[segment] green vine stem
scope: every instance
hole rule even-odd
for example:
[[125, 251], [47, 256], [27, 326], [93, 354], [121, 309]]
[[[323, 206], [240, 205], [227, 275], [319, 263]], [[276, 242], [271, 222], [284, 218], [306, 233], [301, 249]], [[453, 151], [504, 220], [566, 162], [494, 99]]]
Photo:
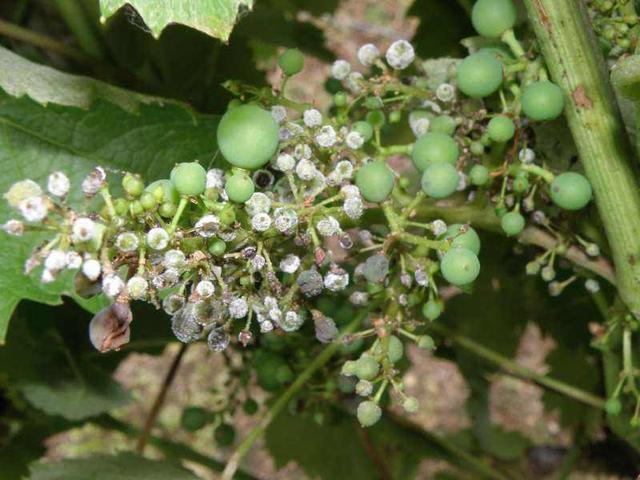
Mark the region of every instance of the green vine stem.
[[596, 202], [611, 248], [616, 269], [617, 284], [620, 296], [636, 317], [640, 317], [640, 200], [640, 190], [631, 161], [632, 151], [608, 77], [608, 72], [590, 26], [585, 3], [580, 0], [523, 0], [553, 80], [567, 93], [566, 115], [586, 173], [593, 186]]
[[378, 304], [374, 304], [359, 313], [342, 331], [340, 335], [319, 354], [284, 392], [280, 395], [269, 409], [262, 417], [258, 423], [238, 446], [230, 457], [224, 470], [221, 476], [221, 480], [232, 480], [239, 465], [241, 460], [249, 451], [255, 442], [265, 431], [270, 424], [281, 412], [285, 408], [289, 401], [311, 378], [315, 372], [327, 363], [342, 344], [341, 340], [346, 336], [354, 332], [368, 314], [376, 308]]
[[86, 13], [78, 0], [53, 0], [60, 14], [76, 39], [80, 47], [89, 55], [95, 58], [104, 58], [104, 53], [103, 46], [94, 27], [87, 17]]

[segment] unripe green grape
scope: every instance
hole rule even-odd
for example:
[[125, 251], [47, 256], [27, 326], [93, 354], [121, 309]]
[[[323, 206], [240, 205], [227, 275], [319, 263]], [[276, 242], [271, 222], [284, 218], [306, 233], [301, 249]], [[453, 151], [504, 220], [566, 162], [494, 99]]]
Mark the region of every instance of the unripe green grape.
[[182, 195], [200, 195], [205, 191], [206, 185], [206, 177], [207, 175], [205, 170], [198, 162], [190, 162], [186, 163], [181, 163], [175, 166], [171, 172], [170, 178], [178, 193]]
[[501, 226], [504, 232], [509, 236], [513, 236], [517, 235], [521, 233], [525, 226], [525, 220], [523, 216], [518, 212], [513, 211], [507, 213], [502, 216], [501, 221]]
[[460, 62], [457, 68], [457, 80], [459, 89], [468, 96], [474, 98], [483, 98], [492, 94], [498, 90], [503, 80], [503, 75], [502, 64], [493, 56], [485, 52], [470, 55]]
[[419, 401], [417, 398], [413, 397], [407, 397], [404, 401], [402, 406], [406, 413], [415, 413], [419, 408]]
[[359, 189], [364, 199], [373, 203], [378, 203], [384, 201], [390, 194], [393, 189], [394, 183], [394, 178], [393, 174], [384, 161], [374, 161], [366, 164], [357, 171], [355, 179], [355, 184]]
[[372, 110], [366, 115], [366, 119], [367, 123], [371, 124], [375, 128], [380, 128], [385, 125], [386, 121], [385, 115], [383, 111], [379, 110]]
[[514, 27], [517, 20], [517, 11], [512, 0], [478, 0], [474, 5], [472, 12], [472, 23], [475, 29], [480, 35], [490, 38], [498, 38], [506, 31]]
[[488, 181], [490, 177], [489, 170], [483, 165], [474, 165], [471, 170], [469, 174], [469, 179], [473, 185], [480, 186], [485, 185]]
[[144, 209], [142, 205], [139, 200], [135, 200], [130, 203], [129, 207], [129, 211], [132, 216], [136, 217], [144, 213]]
[[144, 191], [140, 196], [140, 202], [144, 209], [148, 211], [155, 209], [157, 207], [158, 203], [156, 196], [152, 192]]
[[158, 212], [163, 218], [170, 218], [174, 216], [177, 211], [177, 204], [173, 203], [166, 202], [161, 204], [159, 209]]
[[139, 196], [143, 192], [145, 187], [143, 181], [139, 175], [136, 174], [126, 173], [122, 180], [122, 186], [125, 192], [130, 195], [134, 197]]
[[442, 314], [443, 310], [443, 305], [441, 301], [435, 300], [430, 300], [425, 302], [422, 308], [422, 312], [424, 317], [431, 321], [435, 320]]
[[334, 95], [334, 105], [338, 107], [343, 107], [347, 105], [348, 99], [347, 94], [343, 92], [339, 92]]
[[480, 263], [475, 253], [470, 250], [463, 248], [451, 248], [445, 253], [440, 262], [440, 266], [443, 277], [450, 283], [457, 286], [462, 286], [470, 284], [478, 277], [480, 270]]
[[513, 181], [513, 191], [517, 193], [522, 193], [526, 191], [529, 187], [529, 181], [527, 175], [517, 174]]
[[354, 376], [356, 371], [356, 361], [351, 360], [347, 360], [343, 365], [341, 369], [341, 374], [347, 376]]
[[208, 201], [209, 200], [214, 201], [214, 202], [218, 200], [219, 196], [219, 192], [217, 188], [210, 187], [205, 190], [204, 194]]
[[461, 235], [460, 232], [464, 225], [460, 224], [453, 224], [448, 227], [446, 232], [439, 238], [444, 239], [451, 240], [451, 248], [465, 248], [471, 251], [477, 255], [479, 254], [481, 247], [481, 241], [476, 231], [472, 227], [468, 226], [466, 227], [467, 231]]
[[581, 174], [574, 172], [566, 172], [555, 177], [551, 185], [550, 190], [551, 198], [556, 205], [566, 210], [579, 210], [586, 206], [592, 198], [592, 188], [589, 180]]
[[612, 416], [616, 416], [619, 415], [622, 410], [622, 405], [619, 399], [617, 398], [610, 398], [606, 400], [605, 405], [605, 410], [608, 414]]
[[129, 206], [129, 202], [126, 199], [122, 198], [118, 198], [113, 201], [114, 209], [117, 215], [122, 216], [126, 214], [128, 210]]
[[443, 133], [431, 132], [419, 137], [412, 148], [412, 158], [414, 166], [421, 172], [425, 170], [429, 165], [437, 163], [444, 163], [455, 164], [459, 156], [459, 147], [453, 138]]
[[482, 142], [478, 141], [475, 141], [470, 144], [470, 150], [473, 155], [479, 156], [484, 154], [485, 150], [485, 146]]
[[487, 130], [488, 135], [494, 142], [501, 143], [505, 143], [512, 139], [514, 136], [516, 128], [515, 124], [511, 118], [504, 116], [496, 116], [490, 120]]
[[228, 102], [227, 106], [227, 110], [230, 110], [238, 107], [243, 105], [243, 103], [240, 99], [236, 98], [233, 99]]
[[536, 121], [543, 121], [556, 119], [561, 115], [564, 108], [564, 97], [562, 89], [552, 82], [544, 80], [532, 83], [526, 87], [522, 95], [521, 102], [523, 112], [529, 118]]
[[380, 366], [377, 360], [371, 356], [367, 354], [363, 354], [356, 362], [354, 369], [355, 375], [361, 380], [373, 380], [377, 375], [379, 371]]
[[390, 362], [395, 363], [399, 361], [403, 357], [404, 351], [404, 347], [402, 342], [397, 336], [391, 335], [389, 337], [388, 352], [387, 354]]
[[291, 48], [284, 51], [280, 57], [278, 61], [280, 67], [285, 75], [291, 76], [296, 74], [300, 72], [304, 67], [304, 56], [299, 50], [295, 48]]
[[226, 160], [234, 166], [251, 170], [257, 169], [265, 165], [276, 152], [279, 140], [278, 135], [278, 126], [269, 112], [255, 105], [244, 105], [225, 112], [219, 123], [217, 133], [218, 146]]
[[243, 409], [245, 413], [249, 415], [253, 415], [258, 411], [259, 407], [258, 403], [254, 400], [250, 398], [247, 398], [243, 404]]
[[456, 129], [456, 123], [455, 119], [450, 116], [446, 115], [442, 115], [433, 119], [430, 124], [430, 131], [436, 133], [441, 133], [449, 136], [453, 135]]
[[402, 116], [402, 114], [400, 110], [394, 110], [389, 113], [389, 122], [392, 123], [397, 123], [401, 120]]
[[418, 348], [420, 348], [423, 350], [427, 350], [432, 351], [436, 349], [436, 344], [433, 340], [429, 335], [420, 335], [418, 338]]
[[429, 196], [436, 199], [441, 199], [447, 197], [456, 191], [459, 181], [459, 175], [455, 167], [448, 163], [436, 163], [427, 167], [422, 176], [421, 183], [422, 190]]
[[194, 432], [199, 430], [204, 427], [209, 419], [208, 411], [200, 407], [188, 407], [183, 410], [181, 418], [181, 424], [182, 428], [190, 432]]
[[373, 401], [368, 401], [368, 400], [360, 403], [357, 408], [357, 417], [362, 427], [368, 427], [373, 425], [379, 421], [381, 417], [382, 412], [379, 406]]
[[250, 199], [254, 192], [255, 188], [253, 181], [247, 174], [239, 172], [233, 174], [226, 179], [225, 190], [230, 200], [237, 203], [243, 203]]
[[223, 240], [219, 239], [213, 239], [209, 245], [208, 250], [210, 254], [217, 257], [222, 255], [225, 253], [226, 249], [226, 244]]
[[179, 194], [175, 188], [174, 184], [168, 179], [162, 179], [153, 182], [146, 187], [145, 191], [153, 193], [159, 203], [173, 203], [177, 204], [179, 200]]
[[373, 135], [373, 129], [372, 125], [367, 122], [363, 121], [356, 121], [352, 126], [352, 130], [360, 134], [363, 138], [365, 142], [369, 141]]
[[370, 96], [365, 99], [362, 105], [367, 109], [370, 110], [374, 110], [382, 108], [384, 104], [379, 96], [375, 95], [377, 96]]
[[235, 438], [235, 431], [234, 427], [226, 423], [222, 423], [215, 429], [214, 434], [214, 439], [217, 445], [222, 447], [231, 445]]
[[226, 204], [218, 213], [218, 217], [220, 221], [221, 225], [227, 227], [233, 224], [236, 220], [236, 215], [234, 205]]

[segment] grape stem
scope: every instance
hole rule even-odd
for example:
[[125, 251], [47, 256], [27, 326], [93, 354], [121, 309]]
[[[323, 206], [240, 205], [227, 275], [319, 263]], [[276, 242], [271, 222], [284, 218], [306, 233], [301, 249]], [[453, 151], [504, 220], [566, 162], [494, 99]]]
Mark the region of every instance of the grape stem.
[[586, 173], [594, 189], [596, 202], [612, 252], [619, 293], [623, 301], [636, 317], [640, 317], [640, 248], [637, 240], [640, 235], [640, 191], [637, 179], [636, 166], [632, 165], [632, 151], [609, 79], [609, 73], [591, 28], [586, 4], [579, 0], [524, 0], [529, 17], [536, 34], [552, 78], [567, 94], [566, 116]]
[[359, 313], [347, 326], [336, 339], [323, 350], [299, 375], [296, 379], [276, 400], [269, 409], [263, 416], [258, 423], [238, 446], [230, 457], [224, 470], [221, 476], [221, 480], [231, 480], [233, 479], [242, 459], [249, 451], [257, 439], [260, 438], [270, 424], [281, 412], [285, 408], [289, 401], [311, 378], [315, 372], [327, 363], [342, 344], [341, 340], [346, 336], [356, 331], [360, 324], [368, 314], [379, 305], [375, 304]]

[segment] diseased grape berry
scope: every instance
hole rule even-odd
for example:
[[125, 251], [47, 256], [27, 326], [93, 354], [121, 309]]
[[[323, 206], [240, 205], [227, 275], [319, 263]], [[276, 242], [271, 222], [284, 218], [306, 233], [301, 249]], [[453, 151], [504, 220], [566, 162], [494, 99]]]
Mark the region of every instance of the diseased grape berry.
[[[451, 248], [465, 248], [470, 250], [477, 255], [479, 254], [481, 246], [480, 238], [477, 233], [472, 227], [459, 224], [453, 224], [448, 227], [446, 232], [440, 237], [444, 239], [451, 240]], [[461, 233], [462, 228], [466, 229], [466, 232]]]
[[278, 60], [279, 65], [285, 75], [291, 76], [301, 72], [304, 66], [304, 56], [298, 49], [294, 48], [289, 49], [285, 50]]
[[394, 178], [393, 174], [384, 161], [372, 161], [361, 167], [356, 173], [355, 182], [361, 193], [363, 198], [368, 201], [374, 203], [378, 203], [384, 201], [390, 194], [393, 189], [394, 183]]
[[373, 357], [367, 354], [363, 354], [356, 362], [354, 369], [354, 373], [359, 379], [364, 380], [373, 380], [377, 375], [379, 371], [380, 366], [377, 360]]
[[[404, 354], [404, 346], [402, 342], [398, 337], [394, 335], [390, 335], [388, 338], [388, 345], [387, 356], [389, 360], [392, 364], [396, 363], [401, 360]], [[378, 341], [375, 345], [373, 352], [376, 355], [382, 355], [383, 352], [382, 341]]]
[[214, 439], [217, 445], [223, 447], [231, 445], [235, 439], [235, 431], [234, 427], [226, 423], [222, 423], [215, 429], [214, 434]]
[[209, 415], [208, 411], [200, 407], [190, 406], [192, 407], [187, 407], [183, 410], [181, 418], [181, 427], [190, 432], [194, 432], [199, 430], [206, 425], [209, 419]]
[[123, 178], [122, 182], [122, 186], [125, 192], [130, 195], [134, 197], [138, 196], [143, 192], [144, 188], [144, 183], [140, 176], [135, 174], [127, 173]]
[[373, 135], [373, 128], [371, 124], [365, 121], [356, 121], [352, 126], [352, 130], [360, 134], [364, 140], [365, 143], [371, 139]]
[[520, 173], [514, 178], [512, 187], [514, 192], [519, 193], [524, 193], [529, 187], [529, 181], [527, 175]]
[[368, 427], [373, 425], [379, 421], [381, 417], [382, 412], [379, 406], [373, 401], [368, 401], [368, 400], [360, 403], [357, 408], [357, 416], [358, 420], [363, 427]]
[[413, 397], [407, 397], [403, 402], [402, 406], [406, 413], [414, 413], [418, 410], [419, 406], [419, 402], [417, 398]]
[[499, 143], [505, 143], [512, 139], [515, 133], [515, 124], [511, 118], [504, 116], [496, 116], [489, 121], [487, 132], [492, 141]]
[[491, 38], [498, 38], [506, 31], [514, 27], [517, 19], [517, 12], [512, 0], [478, 0], [474, 5], [472, 12], [472, 23], [475, 29], [480, 35]]
[[555, 177], [551, 185], [550, 190], [551, 197], [554, 203], [565, 210], [578, 210], [583, 208], [588, 204], [592, 197], [592, 188], [590, 183], [587, 178], [580, 174], [575, 172], [566, 172]]
[[459, 174], [455, 167], [448, 163], [434, 163], [427, 167], [423, 173], [421, 181], [422, 190], [429, 196], [436, 199], [441, 199], [447, 197], [456, 191], [460, 178]]
[[364, 264], [362, 272], [369, 283], [382, 283], [389, 272], [389, 260], [383, 255], [375, 255], [368, 257]]
[[239, 172], [233, 174], [227, 178], [225, 185], [225, 190], [230, 200], [237, 203], [243, 203], [249, 200], [252, 196], [254, 194], [255, 188], [253, 181], [246, 173]]
[[529, 118], [536, 121], [544, 121], [556, 119], [561, 115], [564, 108], [564, 97], [562, 89], [554, 83], [545, 80], [532, 83], [525, 88], [521, 100], [522, 108], [525, 115]]
[[509, 236], [513, 236], [517, 235], [521, 233], [525, 226], [525, 220], [523, 216], [518, 212], [512, 211], [514, 212], [509, 212], [503, 215], [501, 219], [501, 226], [504, 232]]
[[265, 165], [276, 152], [278, 145], [278, 126], [269, 112], [255, 105], [250, 104], [240, 106], [226, 112], [220, 121], [217, 132], [218, 147], [226, 160], [234, 166], [251, 170], [257, 169]]
[[492, 55], [486, 52], [478, 52], [467, 57], [458, 64], [457, 71], [457, 80], [459, 89], [467, 95], [473, 98], [484, 98], [496, 92], [502, 83], [503, 79], [503, 75], [502, 64]]
[[472, 283], [478, 277], [480, 270], [480, 264], [478, 258], [474, 252], [465, 248], [450, 248], [444, 255], [440, 263], [441, 272], [444, 278], [453, 285], [462, 286]]
[[469, 179], [473, 185], [480, 186], [485, 185], [488, 181], [490, 177], [489, 170], [483, 165], [474, 165], [471, 170], [469, 174]]
[[435, 133], [431, 132], [421, 136], [415, 143], [412, 152], [412, 158], [414, 166], [421, 172], [425, 170], [428, 166], [437, 163], [444, 163], [455, 164], [459, 156], [459, 147], [453, 138], [442, 133]]
[[422, 312], [425, 318], [432, 321], [437, 319], [442, 313], [444, 308], [442, 301], [436, 300], [429, 300], [424, 304], [422, 308]]
[[206, 171], [198, 162], [191, 162], [189, 163], [181, 163], [175, 166], [171, 172], [170, 178], [178, 193], [182, 195], [200, 195], [206, 190]]

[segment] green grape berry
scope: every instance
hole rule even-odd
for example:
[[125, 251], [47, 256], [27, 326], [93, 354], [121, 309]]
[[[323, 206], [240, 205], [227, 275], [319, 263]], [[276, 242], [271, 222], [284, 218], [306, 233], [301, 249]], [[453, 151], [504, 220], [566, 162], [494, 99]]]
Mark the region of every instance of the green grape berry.
[[592, 198], [592, 188], [589, 180], [581, 174], [574, 172], [566, 172], [555, 177], [550, 188], [550, 194], [554, 203], [565, 210], [579, 210], [586, 206]]
[[549, 81], [544, 80], [532, 83], [526, 87], [522, 95], [521, 101], [523, 113], [529, 118], [536, 121], [544, 121], [556, 119], [561, 115], [564, 108], [564, 96], [561, 88]]
[[399, 361], [403, 357], [404, 351], [404, 346], [401, 340], [397, 336], [391, 335], [389, 337], [388, 352], [387, 354], [390, 362], [395, 363]]
[[435, 350], [435, 343], [433, 339], [433, 338], [428, 335], [422, 335], [418, 337], [417, 344], [420, 349], [431, 351]]
[[152, 192], [144, 191], [140, 196], [140, 202], [143, 208], [148, 211], [155, 209], [158, 205], [158, 201], [156, 197]]
[[339, 92], [334, 95], [334, 105], [337, 107], [342, 107], [346, 106], [348, 102], [348, 98], [345, 92]]
[[166, 202], [161, 204], [159, 209], [158, 212], [163, 218], [170, 218], [174, 216], [177, 211], [177, 204], [175, 203]]
[[469, 178], [472, 184], [478, 186], [482, 186], [486, 184], [490, 178], [490, 174], [488, 169], [483, 165], [474, 165], [471, 170], [469, 174]]
[[457, 80], [459, 89], [468, 96], [474, 98], [484, 98], [496, 92], [502, 83], [503, 79], [502, 63], [494, 56], [485, 52], [478, 52], [467, 57], [458, 64], [457, 71]]
[[285, 75], [291, 76], [301, 72], [304, 67], [304, 56], [299, 50], [295, 48], [291, 48], [284, 51], [280, 57], [278, 61], [280, 67]]
[[492, 141], [499, 143], [505, 143], [512, 139], [514, 136], [516, 128], [515, 124], [511, 118], [504, 116], [496, 116], [489, 121], [487, 132]]
[[622, 405], [621, 401], [617, 398], [608, 398], [605, 403], [605, 410], [608, 415], [615, 416], [619, 415], [622, 410]]
[[422, 308], [422, 312], [424, 317], [432, 321], [437, 319], [442, 313], [444, 309], [442, 302], [437, 300], [430, 300], [425, 302]]
[[457, 286], [462, 286], [470, 284], [478, 277], [480, 270], [480, 263], [476, 254], [472, 251], [465, 248], [450, 248], [443, 256], [440, 263], [440, 266], [443, 277], [450, 283]]
[[414, 166], [421, 172], [425, 170], [429, 165], [437, 163], [444, 163], [455, 164], [459, 156], [459, 147], [453, 138], [443, 133], [431, 132], [419, 137], [412, 148], [412, 158]]
[[129, 211], [132, 216], [136, 217], [143, 214], [144, 213], [144, 209], [140, 201], [139, 200], [135, 200], [130, 203], [129, 207]]
[[129, 202], [126, 199], [122, 198], [118, 198], [113, 201], [114, 208], [117, 215], [121, 216], [125, 215], [128, 210], [129, 206]]
[[528, 178], [526, 174], [517, 174], [513, 181], [513, 191], [517, 193], [522, 193], [526, 192], [529, 187], [529, 182]]
[[419, 408], [419, 401], [417, 398], [413, 397], [407, 397], [403, 402], [402, 406], [406, 413], [415, 413]]
[[442, 115], [433, 119], [430, 124], [430, 131], [436, 133], [441, 133], [450, 136], [454, 134], [457, 126], [455, 119], [450, 116], [446, 115]]
[[389, 122], [392, 123], [397, 123], [401, 120], [402, 116], [402, 112], [399, 110], [394, 110], [389, 113]]
[[182, 195], [200, 195], [206, 190], [206, 177], [207, 175], [205, 170], [198, 162], [190, 162], [188, 163], [181, 163], [175, 166], [172, 171], [170, 177], [178, 193]]
[[179, 200], [179, 194], [171, 180], [167, 179], [162, 179], [153, 182], [146, 187], [145, 191], [152, 193], [156, 196], [157, 201], [160, 203], [170, 203], [177, 204]]
[[375, 128], [380, 128], [386, 124], [386, 118], [384, 112], [381, 110], [372, 110], [367, 114], [366, 119], [367, 123], [371, 124]]
[[482, 156], [485, 152], [485, 145], [480, 141], [475, 141], [470, 144], [470, 151], [473, 155], [478, 156]]
[[144, 190], [145, 186], [143, 180], [139, 175], [135, 174], [127, 173], [122, 180], [122, 186], [125, 192], [130, 195], [134, 197], [138, 197]]
[[479, 254], [481, 247], [481, 241], [476, 231], [471, 226], [466, 226], [466, 233], [460, 233], [465, 226], [461, 224], [453, 224], [448, 227], [447, 231], [439, 238], [451, 240], [451, 248], [465, 248], [472, 251], [477, 255]]
[[225, 190], [230, 200], [237, 203], [243, 203], [250, 199], [254, 192], [255, 188], [253, 181], [247, 174], [240, 172], [233, 174], [226, 179]]
[[208, 247], [208, 250], [210, 254], [216, 257], [222, 256], [225, 253], [226, 249], [226, 244], [223, 240], [219, 239], [216, 239], [212, 240]]
[[356, 174], [355, 181], [356, 185], [359, 189], [364, 199], [373, 203], [378, 203], [384, 201], [390, 194], [393, 189], [394, 183], [394, 175], [384, 161], [374, 161], [366, 164], [359, 169]]
[[422, 190], [430, 197], [437, 199], [445, 198], [455, 192], [459, 183], [459, 174], [455, 167], [448, 163], [436, 163], [427, 167], [422, 176], [421, 183]]
[[209, 419], [209, 415], [208, 411], [200, 407], [188, 407], [183, 410], [181, 418], [181, 424], [182, 428], [190, 432], [194, 432], [199, 430], [206, 425]]
[[371, 124], [365, 121], [356, 121], [352, 126], [352, 130], [360, 134], [363, 138], [365, 142], [369, 141], [373, 135], [373, 128]]
[[243, 404], [243, 410], [246, 414], [251, 415], [253, 415], [258, 411], [259, 407], [258, 403], [254, 400], [250, 398], [247, 398]]
[[512, 0], [477, 0], [472, 10], [472, 23], [476, 31], [482, 36], [492, 38], [498, 38], [506, 31], [514, 27], [517, 20], [517, 11]]
[[373, 401], [366, 400], [360, 403], [357, 408], [357, 416], [358, 420], [363, 427], [368, 427], [373, 425], [379, 421], [381, 417], [382, 413], [381, 408]]
[[504, 232], [509, 236], [513, 236], [517, 235], [521, 233], [525, 226], [525, 220], [523, 216], [518, 212], [512, 211], [514, 212], [509, 212], [503, 215], [501, 219], [501, 226]]
[[217, 133], [218, 146], [226, 160], [234, 166], [251, 170], [257, 169], [265, 165], [276, 152], [279, 140], [278, 133], [278, 126], [269, 112], [255, 105], [250, 104], [234, 108], [225, 113], [219, 123]]
[[379, 371], [380, 366], [377, 360], [372, 356], [367, 354], [363, 354], [356, 362], [354, 369], [354, 374], [361, 380], [373, 380], [377, 375]]
[[214, 439], [217, 445], [223, 447], [231, 445], [235, 439], [235, 431], [234, 427], [226, 423], [222, 423], [215, 429], [214, 434]]

